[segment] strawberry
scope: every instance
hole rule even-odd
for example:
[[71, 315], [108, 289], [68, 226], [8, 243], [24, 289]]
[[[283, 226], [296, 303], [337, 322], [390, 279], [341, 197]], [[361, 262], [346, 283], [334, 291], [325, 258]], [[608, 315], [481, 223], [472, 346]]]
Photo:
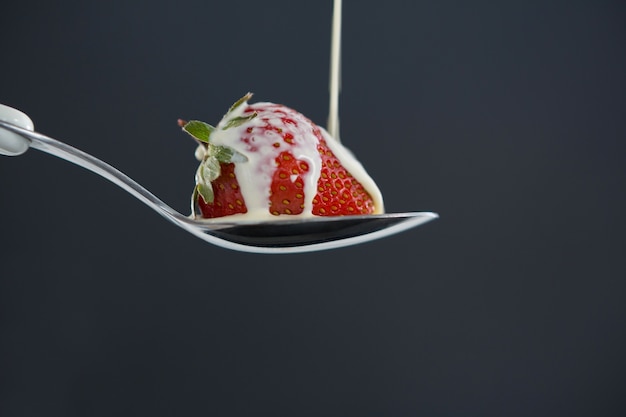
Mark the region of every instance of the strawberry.
[[[196, 185], [192, 198], [192, 209], [195, 216], [212, 218], [244, 213], [262, 215], [303, 215], [332, 216], [382, 213], [382, 200], [375, 185], [352, 155], [326, 132], [301, 114], [285, 106], [271, 103], [248, 104], [250, 93], [233, 104], [216, 128], [198, 120], [187, 122], [179, 120], [179, 125], [201, 144], [196, 156], [202, 161], [196, 174]], [[358, 172], [358, 179], [354, 177], [352, 171]], [[367, 191], [362, 182], [368, 185]]]
[[200, 143], [198, 155], [202, 162], [196, 173], [196, 186], [193, 193], [192, 202], [192, 210], [195, 214], [197, 208], [203, 217], [208, 218], [221, 217], [235, 214], [246, 213], [247, 209], [234, 171], [235, 167], [234, 161], [235, 153], [230, 149], [213, 145], [209, 141], [210, 132], [215, 128], [201, 122], [194, 121], [188, 122], [179, 119], [178, 124]]

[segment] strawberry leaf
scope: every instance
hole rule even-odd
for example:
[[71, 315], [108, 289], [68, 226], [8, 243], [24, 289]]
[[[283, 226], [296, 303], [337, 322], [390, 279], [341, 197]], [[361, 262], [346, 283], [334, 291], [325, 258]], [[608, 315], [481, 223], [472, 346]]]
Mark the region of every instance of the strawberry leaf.
[[193, 120], [186, 123], [182, 128], [186, 132], [196, 139], [200, 141], [205, 143], [209, 143], [209, 139], [211, 134], [215, 129], [214, 127], [204, 122], [196, 120]]
[[212, 203], [214, 199], [213, 189], [211, 182], [220, 176], [221, 170], [219, 161], [213, 157], [209, 157], [202, 162], [198, 168], [196, 175], [196, 187], [194, 190], [194, 196], [198, 194], [201, 196], [206, 203]]
[[222, 163], [240, 162], [244, 162], [248, 160], [247, 157], [231, 148], [230, 147], [213, 145], [214, 144], [208, 144], [206, 155], [206, 158], [213, 158], [218, 161]]
[[200, 167], [199, 174], [200, 179], [199, 183], [210, 184], [214, 180], [218, 178], [221, 172], [220, 162], [215, 158], [209, 157], [202, 163]]
[[221, 146], [209, 146], [209, 157], [215, 158], [218, 161], [224, 163], [230, 163], [235, 151], [227, 147]]
[[241, 98], [232, 105], [228, 111], [228, 113], [227, 114], [232, 112], [242, 104], [248, 101], [253, 95], [253, 94], [249, 92]]
[[194, 196], [198, 197], [198, 195], [203, 199], [205, 203], [210, 204], [214, 201], [214, 193], [211, 184], [197, 184], [195, 189]]
[[258, 116], [257, 112], [255, 112], [250, 115], [246, 116], [240, 116], [229, 120], [222, 129], [222, 130], [226, 130], [230, 128], [239, 126], [253, 119]]

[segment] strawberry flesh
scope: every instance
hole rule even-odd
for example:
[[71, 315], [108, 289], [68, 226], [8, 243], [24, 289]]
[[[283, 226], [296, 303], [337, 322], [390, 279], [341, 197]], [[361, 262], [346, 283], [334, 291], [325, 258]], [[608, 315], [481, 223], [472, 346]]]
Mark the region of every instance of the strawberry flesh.
[[200, 215], [205, 218], [212, 218], [245, 213], [247, 212], [245, 201], [241, 193], [240, 187], [234, 171], [235, 163], [221, 163], [221, 175], [215, 180], [212, 183], [214, 194], [214, 201], [210, 203], [205, 202], [203, 198], [198, 194], [196, 204]]
[[370, 214], [374, 213], [375, 207], [372, 199], [361, 184], [344, 168], [332, 152], [327, 146], [325, 139], [320, 138], [318, 150], [322, 159], [322, 166], [320, 178], [319, 177], [317, 188], [318, 193], [313, 200], [313, 205], [312, 214], [320, 216], [354, 215], [365, 214]]
[[309, 170], [308, 164], [295, 158], [290, 152], [284, 150], [276, 159], [277, 168], [273, 176], [271, 185], [270, 206], [270, 211], [273, 215], [288, 214], [301, 214], [304, 209], [304, 180], [302, 176]]

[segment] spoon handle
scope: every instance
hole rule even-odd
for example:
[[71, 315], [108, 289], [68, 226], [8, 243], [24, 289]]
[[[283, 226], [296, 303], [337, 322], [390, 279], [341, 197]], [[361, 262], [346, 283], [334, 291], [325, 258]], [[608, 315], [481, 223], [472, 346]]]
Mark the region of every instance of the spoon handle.
[[0, 120], [0, 129], [4, 129], [21, 136], [27, 139], [29, 147], [33, 148], [65, 160], [93, 172], [110, 181], [135, 197], [169, 220], [177, 222], [185, 217], [170, 207], [149, 191], [117, 169], [95, 157], [69, 145], [34, 131], [28, 130]]

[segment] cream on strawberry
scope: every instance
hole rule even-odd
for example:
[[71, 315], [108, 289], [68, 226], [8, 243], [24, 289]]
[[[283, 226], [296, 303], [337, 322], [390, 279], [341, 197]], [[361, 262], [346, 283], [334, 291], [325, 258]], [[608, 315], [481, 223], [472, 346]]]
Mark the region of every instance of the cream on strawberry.
[[287, 107], [271, 103], [248, 104], [250, 93], [235, 103], [215, 128], [200, 121], [180, 122], [184, 130], [201, 143], [195, 155], [201, 162], [196, 175], [196, 186], [192, 199], [193, 216], [207, 218], [235, 216], [240, 219], [289, 219], [294, 217], [329, 216], [371, 214], [378, 214], [384, 211], [381, 193], [375, 183], [352, 154], [324, 130], [299, 113]]

